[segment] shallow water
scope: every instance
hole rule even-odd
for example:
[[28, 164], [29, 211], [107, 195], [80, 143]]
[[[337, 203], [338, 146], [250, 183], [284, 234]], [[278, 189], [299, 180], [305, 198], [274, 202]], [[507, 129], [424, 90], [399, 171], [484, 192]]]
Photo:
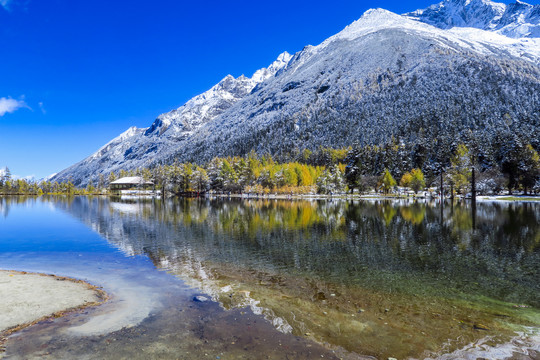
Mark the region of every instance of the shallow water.
[[[91, 197], [68, 198], [0, 198], [0, 268], [53, 273], [85, 279], [101, 286], [113, 296], [110, 302], [95, 309], [38, 325], [10, 338], [6, 345], [6, 358], [123, 358], [300, 358], [329, 357], [358, 358], [362, 356], [406, 358], [508, 358], [533, 359], [539, 356], [540, 295], [540, 203], [478, 203], [474, 209], [465, 203], [430, 204], [407, 201], [307, 201], [247, 200], [128, 200]], [[206, 295], [214, 301], [193, 302], [194, 295]]]

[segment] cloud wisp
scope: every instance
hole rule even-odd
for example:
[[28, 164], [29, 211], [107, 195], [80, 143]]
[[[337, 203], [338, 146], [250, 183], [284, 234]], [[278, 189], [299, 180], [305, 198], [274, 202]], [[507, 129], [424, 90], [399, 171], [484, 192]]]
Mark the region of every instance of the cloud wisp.
[[45, 110], [43, 102], [39, 102], [38, 104], [40, 109], [42, 113], [43, 114], [45, 115], [46, 114], [46, 110]]
[[6, 114], [7, 113], [12, 113], [18, 109], [21, 108], [27, 107], [26, 103], [22, 100], [18, 100], [10, 98], [3, 97], [1, 98], [0, 99], [0, 117]]
[[1, 5], [4, 9], [9, 10], [9, 5], [11, 1], [12, 0], [0, 0], [0, 7]]

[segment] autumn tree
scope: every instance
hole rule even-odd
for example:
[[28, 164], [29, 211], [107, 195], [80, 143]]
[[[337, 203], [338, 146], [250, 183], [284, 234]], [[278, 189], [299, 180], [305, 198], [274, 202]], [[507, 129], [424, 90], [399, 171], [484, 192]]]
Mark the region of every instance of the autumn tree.
[[422, 172], [419, 168], [416, 168], [411, 171], [411, 180], [409, 186], [415, 193], [417, 193], [426, 186], [424, 178], [424, 174]]
[[540, 178], [540, 158], [539, 154], [535, 151], [531, 144], [527, 144], [523, 149], [520, 159], [518, 167], [518, 173], [519, 181], [523, 188], [524, 194], [528, 194], [528, 190], [532, 189]]
[[465, 193], [468, 187], [471, 174], [472, 164], [471, 160], [471, 156], [468, 148], [463, 144], [459, 144], [454, 154], [450, 160], [451, 165], [450, 168], [449, 173], [452, 182], [457, 192], [462, 194]]
[[190, 181], [191, 181], [191, 183], [190, 187], [198, 192], [203, 192], [207, 190], [209, 186], [210, 181], [207, 173], [205, 169], [199, 166], [194, 166], [194, 167]]
[[412, 176], [410, 172], [406, 172], [402, 177], [400, 181], [400, 186], [409, 188], [412, 180]]
[[385, 194], [388, 194], [391, 189], [397, 185], [395, 184], [397, 184], [395, 180], [388, 169], [385, 169], [382, 175], [381, 174], [380, 184]]

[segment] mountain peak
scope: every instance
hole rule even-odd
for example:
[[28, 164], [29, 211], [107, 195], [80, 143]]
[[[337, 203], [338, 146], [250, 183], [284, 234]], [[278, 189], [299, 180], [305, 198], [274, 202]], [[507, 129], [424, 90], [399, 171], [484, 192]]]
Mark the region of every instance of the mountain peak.
[[[380, 8], [368, 10], [357, 20], [317, 46], [307, 46], [293, 56], [284, 51], [267, 67], [257, 70], [251, 77], [227, 75], [207, 91], [194, 97], [176, 109], [159, 116], [149, 128], [139, 129], [132, 127], [88, 158], [57, 174], [53, 179], [60, 181], [74, 178], [79, 186], [98, 174], [184, 159], [190, 161], [206, 161], [215, 156], [241, 154], [251, 150], [259, 152], [278, 153], [300, 146], [307, 148], [336, 145], [344, 146], [360, 139], [365, 143], [382, 143], [391, 134], [395, 134], [413, 124], [422, 125], [436, 114], [440, 114], [440, 129], [450, 125], [458, 127], [471, 119], [467, 129], [483, 126], [486, 118], [490, 133], [506, 125], [496, 122], [497, 114], [513, 112], [511, 117], [528, 119], [535, 114], [535, 94], [539, 93], [540, 31], [534, 35], [539, 26], [540, 7], [521, 2], [507, 5], [487, 0], [445, 0], [428, 8], [403, 15], [399, 15]], [[484, 96], [498, 91], [502, 96]]]
[[256, 84], [261, 83], [267, 79], [276, 75], [278, 71], [286, 67], [292, 57], [289, 53], [285, 51], [279, 55], [275, 61], [266, 68], [263, 68], [256, 71], [251, 78]]
[[279, 55], [276, 60], [276, 61], [281, 62], [289, 62], [292, 57], [293, 56], [286, 51], [285, 51]]
[[167, 113], [159, 115], [150, 128], [146, 131], [145, 135], [154, 135], [160, 136], [166, 132], [170, 136], [177, 138], [181, 138], [188, 135], [203, 124], [211, 120], [248, 94], [260, 83], [275, 75], [278, 71], [285, 67], [292, 57], [289, 53], [284, 52], [267, 68], [258, 69], [251, 78], [241, 75], [236, 78], [229, 74], [207, 91], [194, 97], [180, 107]]
[[397, 21], [401, 18], [399, 15], [387, 10], [380, 8], [374, 8], [368, 10], [357, 20], [350, 25], [345, 28], [352, 28], [360, 26], [358, 25], [366, 26], [373, 23], [379, 24], [389, 22]]
[[525, 38], [523, 37], [535, 38], [540, 37], [540, 5], [531, 5], [519, 0], [513, 3], [507, 5], [489, 0], [444, 0], [425, 9], [421, 9], [408, 13], [404, 14], [406, 17], [435, 26], [442, 29], [447, 29], [455, 27], [469, 27], [496, 32], [502, 35], [513, 38]]
[[352, 40], [382, 28], [386, 28], [398, 26], [398, 27], [405, 26], [407, 22], [413, 22], [404, 17], [387, 10], [379, 8], [375, 8], [366, 11], [360, 18], [344, 28], [342, 31], [324, 41], [321, 45], [324, 45], [336, 40]]
[[122, 141], [139, 133], [144, 129], [140, 129], [135, 126], [132, 126], [129, 128], [114, 139], [112, 140], [115, 141]]

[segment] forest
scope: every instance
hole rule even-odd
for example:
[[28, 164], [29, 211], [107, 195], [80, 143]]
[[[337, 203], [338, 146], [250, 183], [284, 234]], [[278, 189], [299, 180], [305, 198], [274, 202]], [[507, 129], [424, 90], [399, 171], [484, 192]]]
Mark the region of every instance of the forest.
[[56, 194], [82, 195], [87, 194], [107, 194], [110, 182], [126, 176], [140, 176], [146, 181], [152, 181], [157, 189], [173, 194], [216, 192], [220, 193], [293, 194], [316, 194], [369, 193], [374, 191], [386, 194], [407, 190], [417, 193], [428, 188], [440, 188], [442, 179], [445, 194], [465, 195], [470, 191], [473, 168], [476, 175], [476, 193], [481, 195], [519, 192], [525, 194], [540, 192], [540, 157], [531, 144], [518, 142], [508, 144], [488, 156], [460, 143], [444, 158], [437, 162], [426, 160], [423, 156], [424, 149], [416, 145], [407, 145], [393, 138], [391, 142], [383, 146], [359, 145], [338, 149], [320, 147], [315, 151], [296, 149], [290, 153], [274, 157], [268, 154], [260, 155], [252, 151], [245, 156], [217, 157], [202, 165], [186, 162], [175, 161], [171, 164], [100, 174], [97, 183], [90, 181], [85, 188], [78, 188], [71, 182], [32, 181], [12, 178], [8, 167], [0, 175], [0, 194], [29, 194], [33, 195]]

